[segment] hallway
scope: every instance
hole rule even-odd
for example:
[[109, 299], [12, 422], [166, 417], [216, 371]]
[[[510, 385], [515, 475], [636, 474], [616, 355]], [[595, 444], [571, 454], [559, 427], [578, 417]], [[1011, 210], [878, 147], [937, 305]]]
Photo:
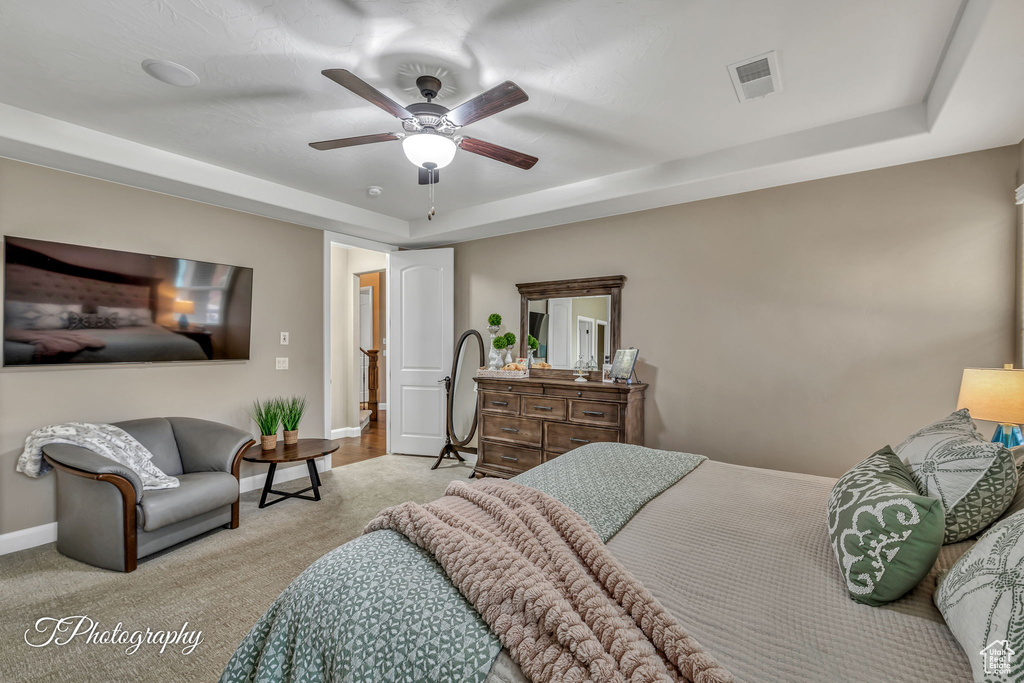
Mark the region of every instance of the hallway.
[[338, 467], [374, 458], [386, 454], [386, 411], [380, 410], [378, 414], [378, 420], [370, 421], [359, 437], [338, 439], [339, 448], [332, 456], [332, 468]]

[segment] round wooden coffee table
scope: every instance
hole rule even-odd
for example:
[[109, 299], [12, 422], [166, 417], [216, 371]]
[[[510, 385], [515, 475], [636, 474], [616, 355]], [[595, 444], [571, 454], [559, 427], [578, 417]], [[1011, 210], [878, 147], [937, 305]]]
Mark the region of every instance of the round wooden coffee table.
[[[339, 444], [332, 440], [307, 438], [298, 440], [297, 444], [287, 445], [280, 441], [274, 450], [262, 450], [261, 445], [257, 444], [249, 448], [242, 456], [245, 461], [270, 464], [259, 505], [260, 509], [288, 498], [300, 498], [306, 500], [317, 501], [321, 500], [318, 488], [321, 483], [314, 459], [332, 453], [339, 448]], [[311, 486], [293, 493], [272, 490], [277, 464], [297, 462], [306, 461]], [[267, 496], [272, 493], [281, 496], [267, 503]], [[300, 495], [312, 490], [313, 496]]]

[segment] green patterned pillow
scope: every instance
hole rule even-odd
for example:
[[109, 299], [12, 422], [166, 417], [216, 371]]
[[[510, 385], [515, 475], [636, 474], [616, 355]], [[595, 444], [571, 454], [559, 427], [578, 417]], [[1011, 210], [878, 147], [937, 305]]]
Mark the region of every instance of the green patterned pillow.
[[977, 534], [998, 518], [1009, 505], [1016, 491], [1018, 477], [1012, 453], [1000, 444], [987, 441], [978, 433], [967, 409], [962, 409], [910, 436], [896, 448], [896, 452], [909, 469], [918, 489], [922, 494], [940, 499], [946, 512], [944, 544], [955, 543]]
[[1024, 530], [1024, 514], [1018, 513], [995, 525], [965, 554], [955, 564], [942, 580], [932, 598], [970, 661], [975, 681], [1024, 681]]
[[844, 474], [833, 487], [827, 506], [829, 533], [834, 551], [849, 595], [856, 601], [877, 606], [897, 599], [916, 586], [931, 569], [942, 546], [944, 517], [940, 501], [919, 494], [907, 469], [891, 449], [886, 446]]

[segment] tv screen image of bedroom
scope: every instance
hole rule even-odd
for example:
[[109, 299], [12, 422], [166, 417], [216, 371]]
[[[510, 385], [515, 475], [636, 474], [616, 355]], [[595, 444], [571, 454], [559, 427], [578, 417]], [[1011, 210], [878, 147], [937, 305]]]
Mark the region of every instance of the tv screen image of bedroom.
[[9, 236], [5, 238], [4, 279], [4, 366], [21, 366], [65, 364], [233, 360], [248, 360], [249, 352], [253, 269], [229, 265], [58, 243]]

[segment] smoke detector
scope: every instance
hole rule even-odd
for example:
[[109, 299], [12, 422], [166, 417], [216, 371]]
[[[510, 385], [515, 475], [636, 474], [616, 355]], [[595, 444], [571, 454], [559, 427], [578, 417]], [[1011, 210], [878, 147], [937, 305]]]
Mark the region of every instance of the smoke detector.
[[369, 186], [366, 190], [367, 195], [372, 198], [376, 198], [382, 195], [383, 191], [383, 188], [379, 186]]
[[772, 51], [729, 65], [728, 69], [738, 98], [740, 102], [764, 97], [782, 90], [782, 86], [776, 51]]

